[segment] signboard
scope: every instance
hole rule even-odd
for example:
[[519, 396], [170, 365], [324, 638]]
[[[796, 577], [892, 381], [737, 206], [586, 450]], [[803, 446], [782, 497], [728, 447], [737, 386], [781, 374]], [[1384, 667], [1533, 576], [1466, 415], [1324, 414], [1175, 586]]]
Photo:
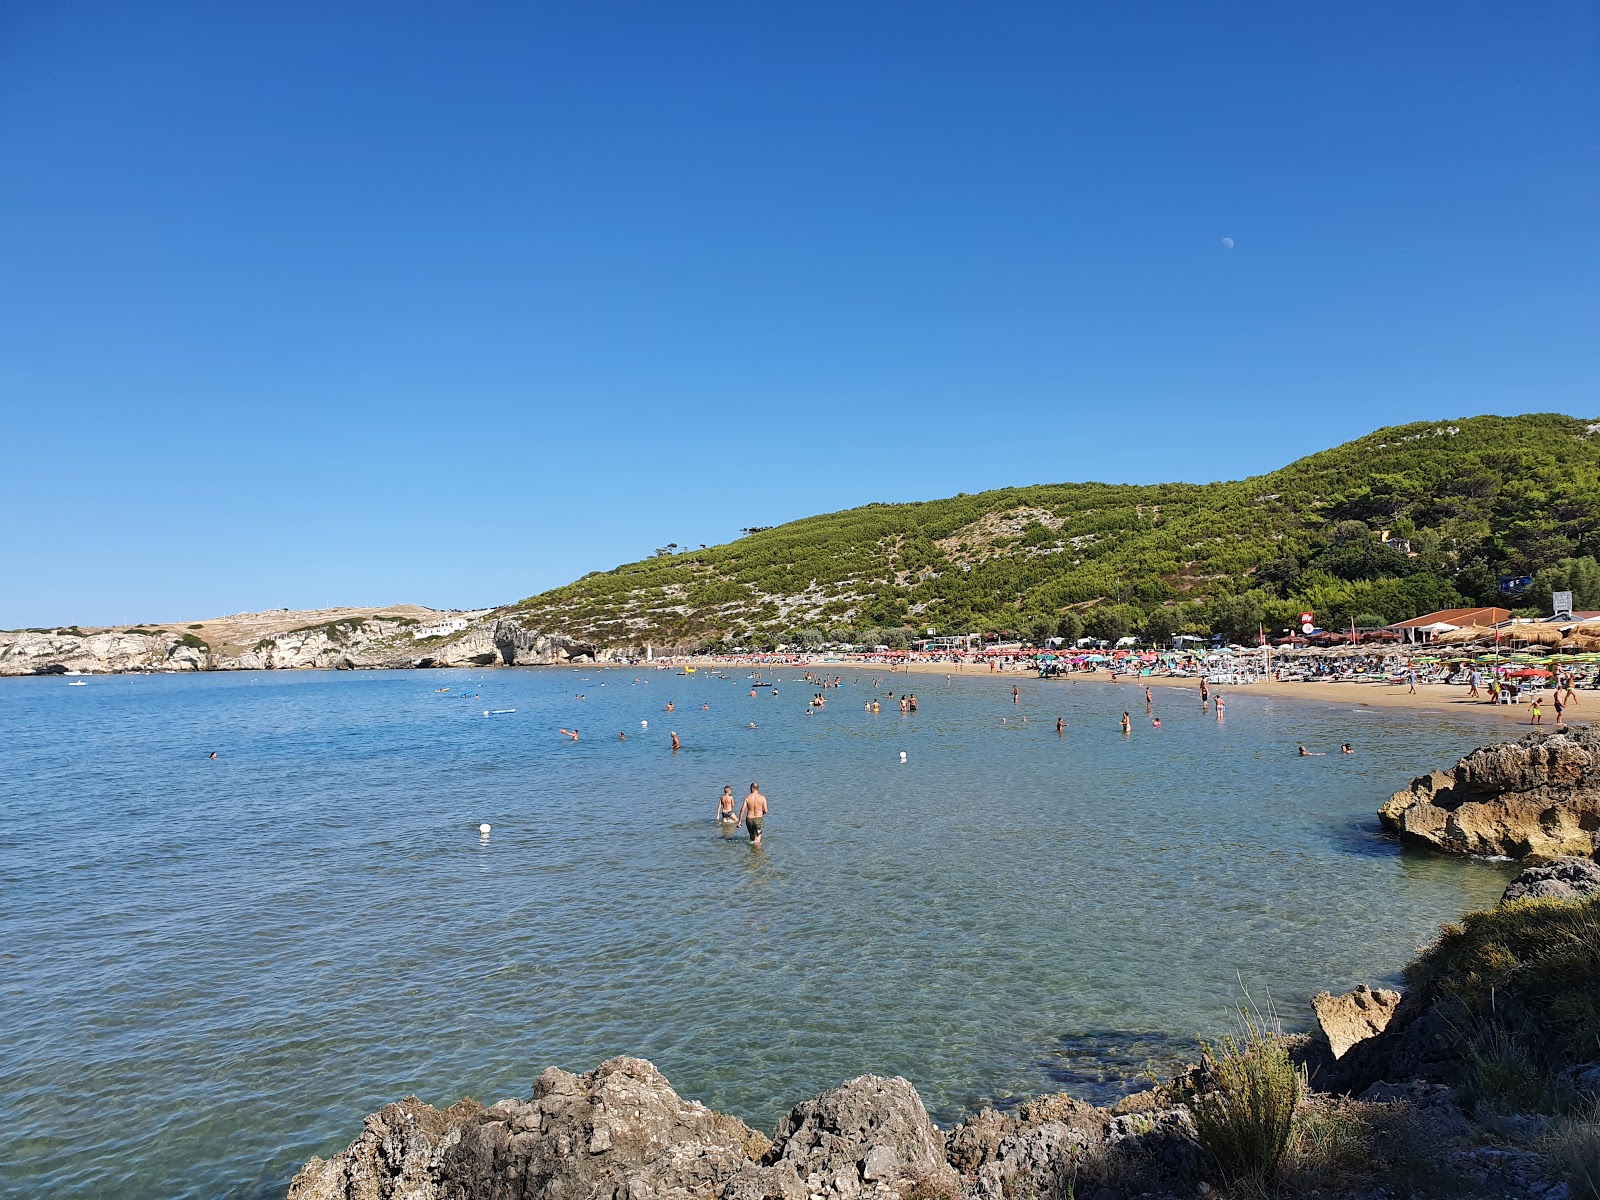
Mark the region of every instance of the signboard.
[[1560, 615], [1571, 616], [1573, 607], [1573, 593], [1569, 591], [1554, 591], [1552, 595], [1552, 609], [1553, 615]]
[[1315, 628], [1314, 621], [1314, 614], [1310, 611], [1305, 611], [1300, 614], [1301, 627], [1304, 634], [1309, 634], [1313, 632]]

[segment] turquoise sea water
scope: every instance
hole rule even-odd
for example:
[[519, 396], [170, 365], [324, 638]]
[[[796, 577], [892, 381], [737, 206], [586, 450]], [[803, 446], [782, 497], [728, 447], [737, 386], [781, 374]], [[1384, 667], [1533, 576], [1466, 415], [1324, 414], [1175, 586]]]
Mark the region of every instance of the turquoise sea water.
[[[1505, 869], [1406, 854], [1376, 836], [1373, 811], [1389, 792], [1492, 735], [1466, 716], [1375, 711], [1230, 693], [1225, 723], [1201, 711], [1195, 694], [1156, 690], [1157, 731], [1137, 687], [1021, 680], [1022, 703], [992, 678], [911, 677], [920, 713], [863, 712], [873, 675], [851, 670], [823, 713], [805, 715], [811, 687], [784, 670], [777, 698], [744, 681], [629, 669], [505, 669], [489, 672], [268, 673], [0, 681], [0, 1092], [8, 1137], [0, 1193], [46, 1197], [273, 1197], [308, 1155], [342, 1148], [370, 1109], [412, 1091], [435, 1103], [524, 1095], [547, 1064], [582, 1071], [619, 1052], [652, 1058], [681, 1092], [767, 1128], [789, 1105], [863, 1071], [908, 1075], [944, 1122], [979, 1104], [1061, 1087], [1103, 1100], [1149, 1063], [1162, 1068], [1228, 1022], [1243, 985], [1298, 1023], [1313, 992], [1387, 979], [1444, 922], [1498, 897]], [[722, 784], [740, 796], [757, 779], [773, 803], [763, 848], [721, 837], [711, 819]], [[1296, 743], [1333, 751], [1350, 739], [1359, 753], [1301, 760]], [[1122, 708], [1135, 713], [1132, 737], [1117, 731]]]

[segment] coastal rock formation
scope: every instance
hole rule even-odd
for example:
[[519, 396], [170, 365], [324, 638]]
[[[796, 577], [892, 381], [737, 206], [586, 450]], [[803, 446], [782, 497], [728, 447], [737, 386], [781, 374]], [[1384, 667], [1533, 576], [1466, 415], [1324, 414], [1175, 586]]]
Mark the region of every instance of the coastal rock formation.
[[1592, 730], [1569, 734], [1533, 734], [1514, 742], [1481, 747], [1460, 759], [1450, 771], [1436, 771], [1414, 780], [1408, 789], [1395, 793], [1378, 812], [1384, 827], [1408, 842], [1462, 855], [1521, 857], [1529, 856], [1593, 855], [1600, 847], [1600, 742]]
[[157, 625], [105, 630], [56, 629], [0, 632], [0, 676], [220, 670], [355, 669], [545, 665], [614, 660], [623, 656], [571, 638], [530, 628], [515, 616], [498, 611], [441, 613], [411, 605], [380, 609], [345, 609], [245, 614], [188, 624], [179, 630]]
[[468, 1099], [442, 1111], [411, 1097], [388, 1105], [366, 1118], [364, 1131], [348, 1148], [330, 1160], [313, 1157], [290, 1184], [289, 1200], [377, 1200], [378, 1196], [399, 1200], [436, 1200], [440, 1196], [437, 1174], [441, 1152], [457, 1144], [463, 1125], [482, 1110], [482, 1106]]
[[1600, 863], [1588, 858], [1564, 857], [1540, 865], [1524, 868], [1513, 880], [1503, 893], [1502, 902], [1531, 898], [1569, 900], [1600, 892]]
[[381, 1109], [350, 1148], [328, 1160], [313, 1158], [291, 1183], [288, 1200], [366, 1200], [383, 1196], [419, 1200], [641, 1200], [659, 1197], [718, 1197], [727, 1200], [805, 1200], [808, 1195], [851, 1197], [910, 1178], [938, 1180], [958, 1192], [960, 1183], [944, 1160], [940, 1136], [908, 1081], [865, 1076], [795, 1108], [782, 1121], [772, 1142], [738, 1120], [677, 1096], [663, 1076], [645, 1060], [622, 1057], [580, 1077], [551, 1067], [540, 1076], [529, 1101], [504, 1101], [486, 1109], [466, 1101], [443, 1113], [411, 1100]]
[[830, 1189], [839, 1196], [854, 1196], [865, 1185], [888, 1183], [906, 1176], [954, 1189], [959, 1185], [946, 1160], [942, 1135], [930, 1120], [915, 1088], [906, 1080], [868, 1075], [852, 1080], [818, 1098], [796, 1106], [779, 1123], [763, 1163], [793, 1170], [800, 1179], [820, 1181], [821, 1187], [811, 1184], [811, 1191]]
[[1335, 1059], [1341, 1058], [1356, 1044], [1384, 1031], [1390, 1022], [1401, 999], [1400, 992], [1382, 989], [1371, 989], [1364, 985], [1359, 985], [1351, 992], [1337, 997], [1325, 991], [1312, 998], [1312, 1006], [1320, 1029], [1327, 1041]]
[[908, 1194], [998, 1200], [1029, 1194], [1064, 1194], [1092, 1160], [1099, 1174], [1124, 1169], [1189, 1193], [1201, 1158], [1188, 1110], [1130, 1096], [1113, 1111], [1101, 1110], [1067, 1096], [1042, 1097], [1003, 1117], [988, 1109], [950, 1132], [951, 1159], [915, 1088], [905, 1079], [864, 1075], [797, 1106], [781, 1119], [770, 1141], [737, 1119], [680, 1098], [651, 1063], [622, 1056], [582, 1076], [551, 1068], [539, 1076], [529, 1101], [506, 1100], [486, 1108], [468, 1099], [442, 1112], [410, 1097], [367, 1118], [362, 1134], [343, 1153], [310, 1160], [289, 1185], [288, 1200], [726, 1200], [893, 1200]]

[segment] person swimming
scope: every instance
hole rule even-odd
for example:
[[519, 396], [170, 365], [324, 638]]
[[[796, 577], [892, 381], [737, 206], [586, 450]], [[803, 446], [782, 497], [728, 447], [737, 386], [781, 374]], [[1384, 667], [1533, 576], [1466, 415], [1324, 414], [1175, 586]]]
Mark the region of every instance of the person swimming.
[[1303, 757], [1310, 756], [1323, 756], [1324, 752], [1311, 752], [1302, 744], [1298, 746], [1298, 755]]
[[681, 744], [678, 735], [674, 732], [670, 732], [671, 744], [671, 748], [674, 753], [681, 749]]
[[579, 740], [579, 735], [576, 729], [569, 730], [562, 728], [558, 732], [576, 742]]
[[1346, 754], [1353, 754], [1354, 752], [1353, 748], [1350, 743], [1346, 742], [1341, 745], [1341, 753]]

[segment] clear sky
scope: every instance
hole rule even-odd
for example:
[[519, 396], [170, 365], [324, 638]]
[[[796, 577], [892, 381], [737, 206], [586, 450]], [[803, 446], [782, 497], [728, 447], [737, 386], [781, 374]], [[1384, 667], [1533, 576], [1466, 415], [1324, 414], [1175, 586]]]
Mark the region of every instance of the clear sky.
[[0, 626], [174, 620], [249, 609], [406, 601], [453, 607], [507, 602], [666, 545], [727, 541], [739, 528], [862, 504], [1054, 480], [1211, 480], [1259, 472], [1389, 423], [1487, 413], [1600, 411], [1600, 9], [1592, 3], [825, 3], [154, 3], [0, 0]]

